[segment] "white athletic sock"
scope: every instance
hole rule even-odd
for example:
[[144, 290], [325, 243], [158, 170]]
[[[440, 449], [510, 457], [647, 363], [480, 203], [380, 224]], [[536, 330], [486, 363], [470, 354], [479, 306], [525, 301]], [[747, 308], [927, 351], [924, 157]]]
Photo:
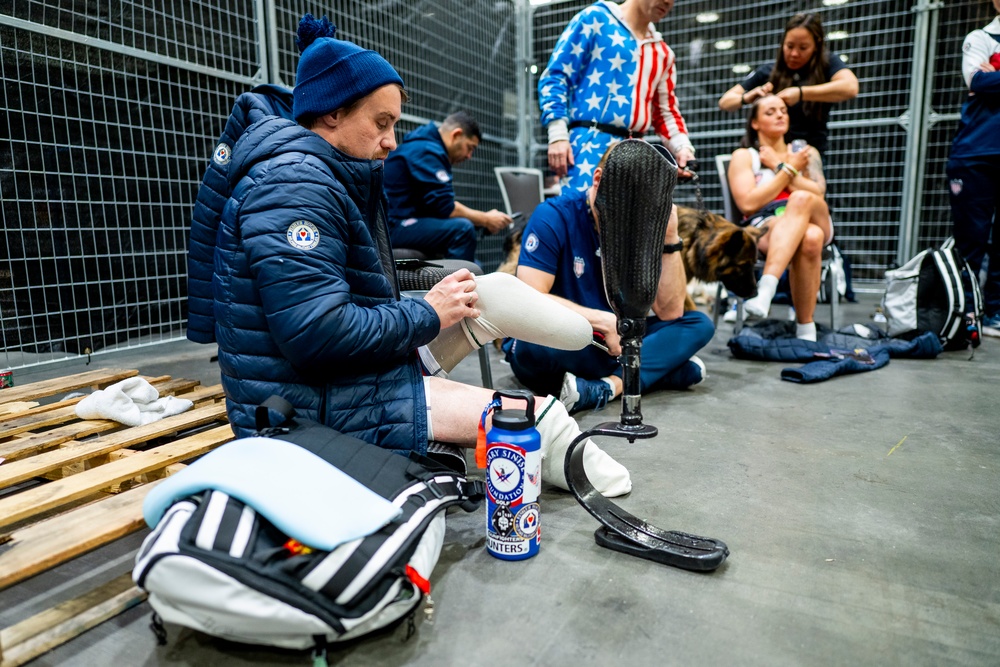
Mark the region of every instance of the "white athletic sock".
[[[536, 427], [540, 435], [542, 458], [541, 469], [542, 479], [564, 490], [568, 490], [564, 468], [566, 452], [570, 444], [580, 433], [579, 425], [568, 413], [562, 403], [554, 397], [549, 396], [536, 402], [536, 414], [540, 415]], [[614, 497], [626, 494], [632, 489], [628, 470], [589, 440], [580, 446], [584, 447], [584, 465], [588, 478], [598, 492], [607, 497]]]
[[768, 315], [771, 303], [774, 297], [778, 283], [778, 278], [768, 274], [764, 274], [758, 282], [758, 293], [756, 297], [746, 300], [744, 304], [744, 309], [748, 315], [760, 318], [764, 318]]
[[812, 341], [816, 341], [816, 327], [815, 322], [810, 322], [805, 324], [799, 323], [796, 324], [796, 338]]

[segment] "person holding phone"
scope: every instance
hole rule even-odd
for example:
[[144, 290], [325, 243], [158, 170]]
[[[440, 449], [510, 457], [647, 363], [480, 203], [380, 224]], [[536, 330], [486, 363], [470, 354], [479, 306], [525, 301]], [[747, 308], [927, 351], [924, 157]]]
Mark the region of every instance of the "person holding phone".
[[471, 159], [481, 140], [481, 129], [469, 112], [459, 111], [451, 114], [440, 124], [432, 122], [408, 133], [401, 144], [386, 158], [384, 165], [385, 174], [384, 185], [389, 204], [390, 238], [394, 246], [421, 251], [432, 257], [473, 261], [477, 244], [476, 227], [493, 234], [509, 226], [512, 218], [497, 209], [486, 211], [474, 209], [457, 200], [453, 184], [452, 167]]

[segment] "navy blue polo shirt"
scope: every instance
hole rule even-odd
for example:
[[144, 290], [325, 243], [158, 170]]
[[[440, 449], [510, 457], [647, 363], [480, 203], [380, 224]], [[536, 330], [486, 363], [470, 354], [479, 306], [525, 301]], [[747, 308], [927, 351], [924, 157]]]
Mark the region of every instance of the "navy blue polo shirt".
[[390, 221], [396, 222], [410, 218], [450, 218], [455, 206], [455, 195], [452, 179], [452, 166], [436, 123], [432, 122], [410, 132], [384, 162], [384, 190], [388, 199]]
[[605, 294], [600, 254], [600, 242], [588, 201], [588, 191], [572, 191], [544, 202], [535, 209], [523, 233], [519, 265], [536, 269], [555, 276], [550, 293], [567, 299], [583, 307], [612, 312]]

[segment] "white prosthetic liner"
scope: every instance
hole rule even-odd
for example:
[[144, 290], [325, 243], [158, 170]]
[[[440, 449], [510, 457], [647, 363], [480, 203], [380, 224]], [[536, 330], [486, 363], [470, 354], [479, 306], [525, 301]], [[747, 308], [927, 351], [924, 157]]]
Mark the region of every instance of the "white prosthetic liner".
[[476, 305], [481, 314], [478, 318], [466, 318], [441, 332], [427, 347], [445, 373], [449, 372], [470, 353], [482, 347], [494, 339], [509, 337], [561, 350], [581, 350], [592, 342], [593, 330], [586, 318], [534, 289], [512, 275], [505, 273], [492, 273], [475, 277], [479, 299]]

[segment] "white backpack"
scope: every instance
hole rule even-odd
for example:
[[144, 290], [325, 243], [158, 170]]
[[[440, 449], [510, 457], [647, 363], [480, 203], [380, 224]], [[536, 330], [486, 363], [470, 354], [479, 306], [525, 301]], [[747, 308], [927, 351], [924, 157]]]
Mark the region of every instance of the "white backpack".
[[[422, 457], [407, 458], [312, 422], [287, 422], [280, 428], [224, 445], [152, 489], [144, 504], [144, 515], [153, 530], [138, 552], [133, 577], [160, 618], [228, 640], [293, 649], [314, 648], [325, 654], [325, 645], [352, 639], [410, 618], [430, 590], [429, 578], [440, 554], [445, 530], [443, 509], [456, 504], [471, 512], [483, 497], [482, 482], [468, 482], [464, 475]], [[166, 635], [154, 614], [154, 628], [163, 644]]]
[[979, 346], [981, 321], [983, 316], [983, 301], [979, 283], [967, 263], [954, 247], [954, 240], [949, 238], [941, 247], [920, 252], [900, 268], [886, 271], [886, 291], [882, 300], [882, 308], [888, 323], [889, 336], [908, 338], [928, 330], [937, 334], [945, 350], [959, 350]]

